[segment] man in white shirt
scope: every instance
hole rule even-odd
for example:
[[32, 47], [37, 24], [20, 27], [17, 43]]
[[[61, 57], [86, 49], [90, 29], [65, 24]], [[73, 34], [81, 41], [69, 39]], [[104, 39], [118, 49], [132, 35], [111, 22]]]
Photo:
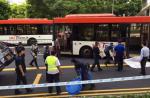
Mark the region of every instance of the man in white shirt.
[[141, 73], [142, 75], [146, 75], [145, 69], [146, 63], [148, 59], [150, 54], [150, 50], [149, 49], [146, 45], [146, 42], [143, 42], [142, 45], [142, 47], [140, 55], [140, 59], [141, 63], [140, 61], [141, 65]]
[[[48, 83], [59, 82], [60, 81], [59, 76], [60, 72], [61, 72], [60, 68], [60, 64], [59, 60], [55, 55], [57, 54], [53, 51], [51, 51], [51, 55], [46, 57], [45, 63], [46, 65], [46, 72], [47, 70], [46, 78], [48, 79], [46, 79]], [[56, 86], [57, 95], [59, 95], [61, 92], [61, 88], [58, 86]], [[50, 93], [52, 93], [52, 87], [48, 87], [49, 94]]]

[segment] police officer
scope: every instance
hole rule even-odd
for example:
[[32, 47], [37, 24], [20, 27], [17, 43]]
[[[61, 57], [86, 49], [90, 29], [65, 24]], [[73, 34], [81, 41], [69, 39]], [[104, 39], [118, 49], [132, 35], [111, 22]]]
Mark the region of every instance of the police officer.
[[99, 56], [100, 52], [98, 45], [99, 47], [99, 43], [97, 42], [95, 42], [95, 46], [93, 47], [93, 51], [94, 63], [91, 68], [92, 73], [93, 72], [95, 67], [95, 65], [97, 65], [98, 71], [102, 71], [101, 67], [100, 66], [99, 60], [100, 58], [100, 54]]
[[116, 45], [114, 49], [115, 63], [118, 64], [118, 68], [117, 71], [122, 71], [123, 69], [123, 60], [126, 55], [124, 54], [126, 54], [125, 51], [125, 47], [121, 42], [121, 40], [119, 40], [118, 43], [117, 47]]
[[140, 61], [141, 65], [141, 73], [142, 75], [146, 75], [145, 69], [146, 63], [148, 59], [150, 54], [150, 50], [149, 49], [146, 45], [146, 42], [143, 42], [142, 45], [142, 47], [140, 55], [141, 63]]
[[[26, 85], [27, 83], [26, 77], [25, 73], [26, 73], [25, 67], [23, 67], [23, 60], [22, 56], [24, 55], [23, 49], [19, 48], [18, 48], [16, 52], [17, 52], [17, 54], [15, 58], [16, 70], [15, 68], [17, 77], [16, 80], [16, 85], [20, 85], [21, 82], [24, 82], [22, 83]], [[17, 88], [15, 91], [15, 94], [20, 94], [21, 93]], [[31, 93], [32, 91], [32, 90], [28, 88], [26, 89], [27, 93]]]
[[[60, 64], [59, 60], [55, 55], [57, 54], [53, 51], [51, 51], [51, 55], [49, 57], [48, 55], [45, 61], [45, 63], [47, 67], [46, 66], [47, 70], [46, 68], [47, 74], [47, 79], [46, 79], [48, 83], [59, 82], [60, 81], [59, 76], [61, 71], [60, 68]], [[56, 86], [57, 95], [61, 94], [61, 88], [58, 86]], [[48, 87], [48, 92], [51, 93], [52, 93], [52, 87]]]
[[31, 54], [33, 58], [30, 63], [30, 66], [33, 66], [33, 62], [34, 62], [36, 67], [37, 67], [38, 70], [39, 68], [37, 61], [38, 48], [37, 43], [34, 43], [32, 46], [31, 50]]

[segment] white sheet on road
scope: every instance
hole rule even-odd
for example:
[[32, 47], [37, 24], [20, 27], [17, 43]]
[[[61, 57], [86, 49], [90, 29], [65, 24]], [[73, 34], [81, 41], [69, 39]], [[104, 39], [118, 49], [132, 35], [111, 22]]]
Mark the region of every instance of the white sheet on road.
[[[128, 58], [130, 59], [124, 59], [124, 62], [128, 65], [133, 68], [141, 68], [140, 59], [139, 55], [138, 57]], [[146, 67], [150, 67], [150, 62], [147, 62], [146, 65]]]

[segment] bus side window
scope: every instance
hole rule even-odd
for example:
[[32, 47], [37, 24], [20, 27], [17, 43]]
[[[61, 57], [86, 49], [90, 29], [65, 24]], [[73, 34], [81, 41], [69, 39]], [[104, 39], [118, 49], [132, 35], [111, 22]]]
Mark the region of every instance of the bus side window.
[[43, 25], [42, 27], [43, 31], [43, 34], [51, 34], [51, 26], [49, 25]]
[[[35, 25], [31, 25], [30, 29], [31, 27], [30, 31], [31, 29], [31, 35], [39, 34], [38, 33], [38, 27]], [[41, 28], [39, 28], [39, 32], [41, 32]]]
[[109, 39], [109, 32], [108, 25], [106, 24], [97, 24], [99, 25], [95, 25], [95, 37], [97, 41], [108, 41]]
[[81, 40], [86, 41], [90, 41], [94, 40], [94, 25], [92, 24], [80, 24], [82, 25], [78, 25], [78, 32], [77, 30], [78, 34], [78, 38]]

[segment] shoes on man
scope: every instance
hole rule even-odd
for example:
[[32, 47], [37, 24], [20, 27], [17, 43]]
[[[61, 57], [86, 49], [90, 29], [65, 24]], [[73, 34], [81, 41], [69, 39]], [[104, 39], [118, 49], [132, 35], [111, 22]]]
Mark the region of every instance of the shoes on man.
[[60, 92], [55, 93], [58, 95], [59, 95], [62, 93]]
[[18, 90], [16, 91], [15, 89], [15, 95], [21, 94], [22, 92]]
[[89, 70], [92, 72], [95, 72], [94, 69]]
[[28, 89], [27, 92], [29, 94], [33, 92], [33, 90], [32, 89]]
[[104, 69], [99, 68], [101, 69], [98, 69], [98, 71], [102, 71]]
[[139, 74], [146, 75], [146, 73], [142, 73], [142, 72]]
[[95, 88], [95, 84], [90, 84], [90, 90], [93, 90]]

